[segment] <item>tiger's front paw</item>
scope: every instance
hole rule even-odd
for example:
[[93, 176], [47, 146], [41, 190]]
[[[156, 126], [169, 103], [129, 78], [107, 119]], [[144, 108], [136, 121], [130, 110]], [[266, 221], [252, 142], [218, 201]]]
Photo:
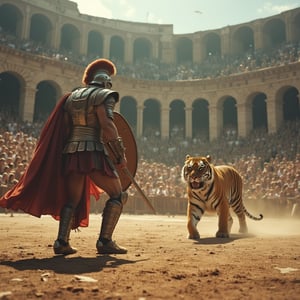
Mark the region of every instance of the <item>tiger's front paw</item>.
[[227, 232], [223, 232], [219, 231], [216, 233], [216, 237], [219, 238], [229, 238], [229, 233]]

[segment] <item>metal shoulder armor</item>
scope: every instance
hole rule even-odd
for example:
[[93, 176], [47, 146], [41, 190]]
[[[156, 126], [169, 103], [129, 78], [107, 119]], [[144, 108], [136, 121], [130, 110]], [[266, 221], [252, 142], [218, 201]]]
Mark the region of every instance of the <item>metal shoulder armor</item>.
[[77, 109], [84, 109], [86, 105], [85, 104], [90, 95], [97, 89], [95, 87], [89, 88], [83, 87], [85, 88], [79, 88], [73, 91], [69, 97], [67, 99], [64, 105], [64, 109], [67, 111], [71, 112], [74, 108]]
[[89, 98], [89, 103], [92, 105], [97, 106], [102, 104], [108, 97], [112, 97], [115, 99], [115, 103], [117, 103], [119, 100], [119, 93], [115, 91], [109, 90], [111, 89], [105, 89], [99, 88], [91, 94]]

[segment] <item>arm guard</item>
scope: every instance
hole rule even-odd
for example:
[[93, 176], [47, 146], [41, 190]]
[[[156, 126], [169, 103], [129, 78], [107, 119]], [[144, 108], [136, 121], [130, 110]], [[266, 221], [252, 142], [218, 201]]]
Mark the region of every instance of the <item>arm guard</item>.
[[112, 155], [114, 159], [114, 164], [120, 164], [121, 162], [125, 157], [125, 148], [121, 137], [119, 137], [114, 140], [107, 142], [107, 145], [112, 154]]
[[104, 103], [106, 111], [107, 117], [113, 120], [113, 118], [114, 114], [113, 116], [116, 101], [115, 100], [113, 97], [109, 96], [105, 101]]

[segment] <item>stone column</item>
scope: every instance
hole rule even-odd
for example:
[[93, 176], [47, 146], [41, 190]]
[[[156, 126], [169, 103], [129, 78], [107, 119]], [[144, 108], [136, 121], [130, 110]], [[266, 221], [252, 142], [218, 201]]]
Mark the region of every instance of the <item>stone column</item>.
[[282, 105], [279, 105], [279, 101], [276, 101], [275, 95], [273, 98], [268, 97], [266, 100], [267, 104], [267, 108], [268, 126], [268, 132], [269, 134], [276, 133], [282, 123], [283, 119], [283, 110]]
[[163, 35], [160, 40], [161, 46], [161, 61], [168, 64], [176, 62], [175, 61], [175, 47], [173, 47], [172, 42], [172, 36], [170, 35]]
[[215, 104], [211, 104], [213, 105], [209, 105], [209, 137], [210, 141], [212, 141], [218, 138], [220, 135], [222, 127], [223, 119], [222, 110]]
[[287, 12], [284, 16], [284, 18], [286, 26], [286, 42], [294, 42], [296, 41], [296, 37], [293, 34], [293, 30], [292, 32], [293, 26], [291, 25], [293, 25], [291, 20], [292, 20], [294, 16], [293, 16], [291, 12]]
[[51, 46], [55, 49], [59, 49], [60, 47], [61, 29], [61, 18], [62, 17], [58, 16], [56, 18], [56, 23], [54, 25], [54, 30], [52, 36]]
[[137, 123], [136, 127], [137, 125], [136, 131], [137, 137], [140, 138], [143, 134], [143, 117], [144, 105], [138, 105], [137, 108]]
[[167, 139], [169, 138], [170, 128], [169, 129], [170, 121], [170, 108], [168, 107], [163, 107], [161, 110], [161, 138], [163, 139]]
[[80, 54], [85, 56], [87, 55], [88, 41], [88, 34], [87, 27], [85, 23], [83, 23], [81, 35], [79, 36], [81, 36], [80, 47], [79, 52], [80, 50]]
[[198, 38], [195, 38], [194, 42], [193, 51], [193, 62], [196, 63], [200, 63], [203, 59], [203, 46], [202, 48], [200, 37], [196, 37]]
[[103, 47], [103, 57], [108, 58], [110, 57], [110, 42], [111, 36], [109, 34], [105, 34], [104, 36]]
[[230, 33], [229, 26], [224, 28], [221, 31], [221, 55], [226, 55], [231, 53], [230, 44]]
[[31, 21], [31, 9], [29, 5], [27, 5], [25, 9], [26, 11], [26, 13], [24, 15], [24, 21], [20, 29], [21, 39], [28, 40], [29, 40], [30, 31]]
[[237, 107], [238, 125], [238, 136], [243, 137], [245, 137], [250, 133], [252, 126], [253, 123], [252, 116], [251, 106], [246, 103], [237, 103]]
[[254, 50], [261, 49], [264, 47], [263, 35], [261, 22], [260, 21], [256, 21], [254, 25]]
[[152, 42], [153, 48], [152, 58], [159, 59], [159, 42], [156, 40]]
[[190, 106], [185, 108], [185, 137], [188, 138], [192, 138], [192, 107]]
[[32, 122], [33, 121], [34, 111], [35, 102], [36, 90], [37, 92], [36, 87], [31, 86], [27, 86], [24, 92], [24, 100], [22, 110], [21, 108], [22, 119], [25, 120]]
[[124, 63], [131, 64], [133, 63], [133, 43], [132, 34], [128, 33], [127, 32], [125, 39], [125, 46]]

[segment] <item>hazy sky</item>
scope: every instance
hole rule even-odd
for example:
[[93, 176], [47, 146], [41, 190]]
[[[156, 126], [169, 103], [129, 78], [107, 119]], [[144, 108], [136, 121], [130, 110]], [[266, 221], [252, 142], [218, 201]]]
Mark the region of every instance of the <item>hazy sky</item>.
[[96, 16], [112, 19], [117, 19], [129, 21], [162, 24], [172, 24], [174, 33], [176, 34], [185, 33], [191, 33], [204, 30], [220, 28], [229, 25], [234, 25], [261, 18], [268, 17], [293, 8], [300, 7], [300, 0], [204, 0], [149, 0], [151, 1], [143, 0], [71, 0], [78, 3], [80, 13]]

